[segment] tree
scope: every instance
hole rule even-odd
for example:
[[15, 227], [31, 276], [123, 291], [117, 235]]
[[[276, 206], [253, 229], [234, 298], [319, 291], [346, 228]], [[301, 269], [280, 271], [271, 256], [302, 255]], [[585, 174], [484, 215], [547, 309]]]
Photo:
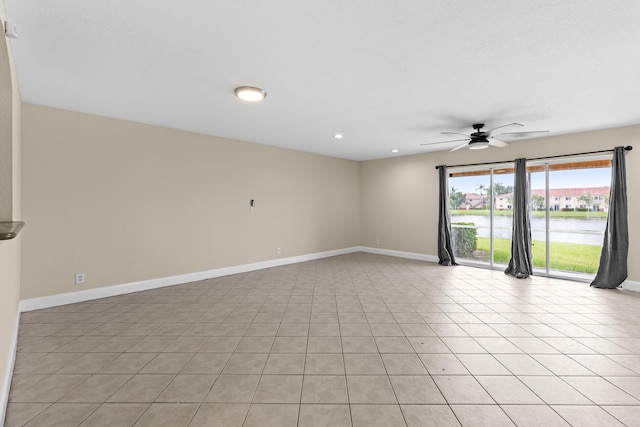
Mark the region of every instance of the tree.
[[580, 201], [584, 202], [584, 203], [587, 207], [587, 211], [591, 211], [591, 204], [592, 206], [594, 200], [593, 196], [591, 196], [589, 192], [588, 192], [577, 198]]
[[458, 209], [461, 204], [464, 203], [465, 199], [465, 195], [453, 186], [450, 188], [449, 195], [449, 201], [451, 209]]
[[545, 207], [545, 197], [539, 195], [533, 194], [531, 196], [531, 206], [534, 211], [536, 211]]
[[477, 192], [478, 191], [479, 191], [482, 198], [482, 208], [485, 208], [486, 205], [485, 200], [485, 194], [489, 195], [489, 188], [483, 184], [481, 184], [476, 187]]

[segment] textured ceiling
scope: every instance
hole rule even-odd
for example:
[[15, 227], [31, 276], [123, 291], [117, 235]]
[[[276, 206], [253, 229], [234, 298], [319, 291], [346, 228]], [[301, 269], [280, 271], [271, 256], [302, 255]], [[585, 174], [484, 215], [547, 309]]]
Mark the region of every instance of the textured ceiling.
[[[356, 1], [334, 0], [299, 1], [197, 0], [4, 0], [8, 18], [18, 27], [19, 39], [12, 40], [22, 101], [355, 160], [364, 160], [450, 149], [459, 143], [424, 146], [420, 144], [453, 139], [439, 131], [472, 132], [471, 123], [482, 122], [489, 128], [512, 122], [523, 123], [521, 131], [548, 130], [553, 135], [640, 124], [640, 2], [636, 0], [527, 0], [458, 1], [450, 0]], [[233, 96], [234, 87], [251, 84], [267, 90], [267, 99], [259, 104], [244, 104]], [[513, 144], [536, 143], [532, 140], [517, 139]], [[333, 139], [335, 133], [345, 134], [342, 140]]]

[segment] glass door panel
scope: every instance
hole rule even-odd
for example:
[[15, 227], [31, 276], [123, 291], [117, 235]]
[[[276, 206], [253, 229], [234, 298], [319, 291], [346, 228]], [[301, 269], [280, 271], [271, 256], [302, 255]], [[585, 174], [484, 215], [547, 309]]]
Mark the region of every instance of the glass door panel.
[[511, 247], [513, 216], [513, 195], [514, 173], [513, 168], [500, 168], [493, 171], [491, 190], [493, 227], [492, 231], [493, 255], [493, 263], [505, 268], [511, 257]]
[[453, 174], [449, 177], [449, 196], [453, 246], [455, 255], [458, 260], [480, 263], [489, 264], [491, 260], [490, 239], [491, 222], [490, 213], [490, 205], [491, 171], [489, 169], [469, 172], [461, 172]]

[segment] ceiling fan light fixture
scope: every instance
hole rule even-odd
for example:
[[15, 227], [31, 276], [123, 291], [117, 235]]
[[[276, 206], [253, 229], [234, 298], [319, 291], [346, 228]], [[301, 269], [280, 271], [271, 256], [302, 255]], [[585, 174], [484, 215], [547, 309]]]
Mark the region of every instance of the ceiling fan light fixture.
[[267, 93], [263, 89], [255, 87], [249, 86], [241, 86], [236, 88], [235, 88], [234, 92], [237, 97], [242, 100], [250, 102], [257, 102], [261, 101], [266, 97]]
[[469, 145], [469, 149], [475, 150], [484, 149], [488, 147], [490, 143], [486, 142], [477, 142]]

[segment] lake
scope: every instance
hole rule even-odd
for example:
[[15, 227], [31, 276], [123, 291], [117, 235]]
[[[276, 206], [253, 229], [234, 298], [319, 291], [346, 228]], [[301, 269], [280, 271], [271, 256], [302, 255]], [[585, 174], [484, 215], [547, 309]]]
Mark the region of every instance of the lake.
[[[606, 219], [601, 218], [593, 219], [558, 218], [550, 218], [550, 241], [557, 242], [573, 243], [597, 245], [602, 245], [606, 226]], [[471, 222], [477, 225], [478, 237], [489, 237], [490, 231], [490, 220], [489, 216], [474, 215], [451, 215], [451, 222]], [[512, 226], [512, 218], [509, 216], [494, 216], [494, 233], [495, 237], [511, 238]], [[545, 218], [531, 218], [532, 240], [545, 240]]]

